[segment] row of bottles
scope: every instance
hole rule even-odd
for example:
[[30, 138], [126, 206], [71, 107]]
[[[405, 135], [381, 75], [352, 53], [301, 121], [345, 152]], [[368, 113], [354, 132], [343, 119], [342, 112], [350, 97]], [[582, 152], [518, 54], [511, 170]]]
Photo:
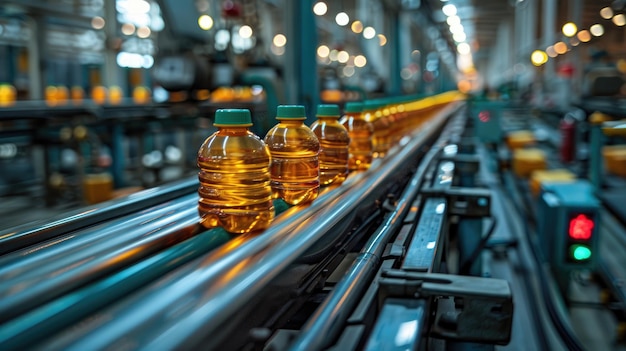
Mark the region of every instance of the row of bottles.
[[[47, 105], [52, 107], [57, 106], [66, 105], [70, 102], [75, 105], [82, 104], [85, 99], [85, 92], [83, 88], [79, 86], [74, 86], [70, 89], [62, 85], [58, 86], [50, 85], [45, 88], [44, 95], [44, 99]], [[107, 87], [98, 85], [92, 88], [90, 96], [93, 102], [100, 105], [105, 104], [118, 105], [122, 103], [124, 99], [122, 88], [118, 86]], [[4, 107], [13, 106], [17, 100], [17, 91], [14, 86], [7, 84], [0, 84], [0, 107]], [[145, 104], [151, 101], [151, 92], [147, 87], [141, 86], [136, 86], [132, 92], [132, 99], [135, 104]]]
[[348, 176], [349, 172], [367, 170], [375, 157], [384, 157], [403, 135], [416, 126], [437, 107], [452, 101], [450, 97], [440, 98], [425, 105], [416, 106], [409, 103], [386, 100], [347, 103], [341, 118], [338, 105], [318, 105], [317, 119], [309, 128], [304, 122], [306, 118], [304, 106], [296, 105], [278, 105], [276, 117], [278, 123], [269, 130], [263, 140], [249, 130], [252, 125], [250, 111], [243, 109], [224, 109], [216, 111], [214, 124], [219, 130], [207, 138], [200, 148], [198, 154], [199, 178], [200, 182], [198, 207], [201, 224], [207, 228], [222, 227], [230, 233], [243, 233], [261, 230], [269, 226], [275, 215], [273, 199], [281, 199], [289, 205], [301, 205], [316, 200], [320, 187], [341, 184]]

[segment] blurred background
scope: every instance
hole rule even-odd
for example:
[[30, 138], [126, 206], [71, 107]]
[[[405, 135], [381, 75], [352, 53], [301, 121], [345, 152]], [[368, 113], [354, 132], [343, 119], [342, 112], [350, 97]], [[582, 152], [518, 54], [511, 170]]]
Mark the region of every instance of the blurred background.
[[0, 4], [0, 192], [3, 216], [28, 208], [64, 209], [83, 204], [92, 204], [179, 179], [196, 171], [195, 154], [202, 141], [212, 132], [212, 112], [221, 107], [247, 107], [253, 112], [254, 131], [261, 136], [274, 124], [274, 109], [280, 103], [304, 103], [311, 120], [317, 102], [340, 103], [392, 95], [423, 96], [453, 90], [530, 105], [537, 110], [562, 113], [592, 97], [618, 99], [624, 95], [623, 82], [626, 60], [624, 1], [488, 0], [356, 0], [334, 1], [235, 0], [3, 0]]

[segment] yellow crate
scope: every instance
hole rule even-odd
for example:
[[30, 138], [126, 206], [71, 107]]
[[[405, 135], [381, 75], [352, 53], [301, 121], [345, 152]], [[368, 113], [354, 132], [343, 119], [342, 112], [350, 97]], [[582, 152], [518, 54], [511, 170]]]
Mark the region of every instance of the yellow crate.
[[519, 177], [527, 177], [534, 171], [538, 170], [542, 170], [546, 168], [546, 159], [545, 155], [543, 151], [539, 149], [518, 149], [513, 152], [512, 167], [514, 173]]
[[603, 147], [602, 153], [603, 155], [605, 167], [608, 172], [619, 176], [626, 177], [626, 145], [612, 145]]
[[525, 130], [520, 130], [522, 131], [517, 131], [509, 133], [506, 138], [506, 142], [509, 149], [514, 150], [520, 149], [535, 144], [535, 139], [534, 135], [531, 131]]
[[541, 170], [533, 171], [530, 178], [529, 183], [532, 195], [536, 197], [539, 195], [542, 185], [548, 183], [562, 183], [571, 182], [576, 180], [576, 175], [570, 171], [566, 169], [555, 169], [551, 170]]
[[87, 204], [94, 204], [112, 199], [113, 191], [113, 179], [111, 175], [106, 173], [99, 174], [89, 174], [84, 177], [83, 182], [83, 198]]

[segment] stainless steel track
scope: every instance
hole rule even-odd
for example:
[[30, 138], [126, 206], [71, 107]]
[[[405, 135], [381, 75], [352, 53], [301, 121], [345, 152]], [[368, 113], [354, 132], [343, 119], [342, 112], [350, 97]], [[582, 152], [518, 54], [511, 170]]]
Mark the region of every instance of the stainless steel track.
[[186, 196], [153, 211], [147, 211], [138, 216], [132, 214], [130, 218], [123, 217], [109, 223], [88, 228], [74, 234], [63, 236], [52, 242], [47, 242], [7, 255], [1, 260], [0, 279], [0, 322], [5, 322], [31, 309], [99, 278], [103, 277], [159, 251], [191, 237], [201, 231], [198, 222], [196, 205], [197, 194]]
[[176, 198], [196, 191], [198, 184], [197, 178], [184, 180], [164, 186], [148, 189], [131, 195], [123, 199], [111, 201], [87, 207], [64, 214], [52, 220], [48, 219], [36, 225], [26, 224], [0, 232], [0, 255], [26, 247], [70, 232], [151, 207]]
[[387, 157], [374, 164], [369, 171], [348, 179], [343, 185], [323, 194], [307, 208], [293, 208], [278, 218], [270, 228], [259, 236], [245, 235], [235, 238], [221, 248], [213, 251], [197, 261], [182, 267], [127, 299], [46, 344], [46, 349], [76, 350], [113, 348], [131, 345], [138, 349], [193, 349], [201, 344], [204, 348], [214, 346], [226, 335], [220, 332], [223, 324], [309, 248], [345, 217], [358, 210], [362, 204], [374, 201], [381, 196], [381, 190], [386, 188], [386, 182], [407, 166], [406, 161], [416, 154], [443, 126], [461, 103], [453, 103], [442, 110], [428, 122], [401, 147], [397, 148]]

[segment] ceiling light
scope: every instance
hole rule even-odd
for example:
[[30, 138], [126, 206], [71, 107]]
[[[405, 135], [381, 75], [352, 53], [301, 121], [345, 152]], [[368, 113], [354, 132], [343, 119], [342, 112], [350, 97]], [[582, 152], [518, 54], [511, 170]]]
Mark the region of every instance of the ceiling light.
[[594, 36], [598, 37], [603, 35], [604, 33], [604, 29], [602, 25], [600, 24], [595, 24], [590, 27], [590, 33]]
[[325, 45], [320, 45], [317, 50], [317, 54], [318, 56], [323, 58], [328, 57], [330, 53], [330, 49]]
[[133, 24], [129, 23], [126, 23], [121, 26], [121, 32], [126, 35], [132, 35], [135, 31], [135, 27]]
[[314, 5], [313, 10], [313, 11], [316, 15], [321, 16], [322, 16], [327, 13], [327, 7], [326, 3], [322, 2], [318, 2]]
[[587, 30], [582, 30], [577, 34], [577, 38], [582, 42], [587, 42], [591, 40], [591, 35], [589, 31]]
[[349, 22], [349, 17], [345, 12], [341, 12], [336, 15], [335, 20], [338, 25], [343, 26], [347, 25]]
[[449, 29], [450, 29], [450, 32], [454, 34], [456, 33], [460, 33], [464, 32], [464, 28], [461, 24], [457, 24], [455, 25], [451, 25]]
[[568, 49], [567, 45], [563, 42], [558, 41], [554, 46], [554, 49], [557, 54], [564, 54], [566, 53]]
[[626, 25], [626, 16], [623, 14], [617, 14], [619, 15], [615, 15], [612, 19], [612, 22], [616, 25], [621, 27], [622, 26]]
[[543, 51], [539, 50], [535, 50], [531, 55], [531, 63], [536, 66], [540, 66], [544, 64], [548, 61], [548, 55]]
[[337, 61], [341, 63], [347, 63], [349, 59], [349, 53], [346, 51], [339, 51], [337, 55]]
[[451, 26], [457, 24], [461, 24], [461, 20], [459, 16], [455, 15], [453, 16], [451, 16], [446, 19], [447, 24]]
[[334, 49], [330, 51], [329, 56], [330, 60], [333, 61], [337, 61], [338, 59], [338, 55], [339, 51], [335, 49]]
[[447, 4], [442, 7], [443, 14], [444, 13], [447, 17], [453, 16], [457, 14], [457, 9], [455, 5], [451, 4]]
[[373, 39], [376, 34], [375, 28], [367, 26], [369, 27], [364, 28], [363, 33], [364, 38], [369, 39]]
[[213, 26], [214, 22], [212, 18], [210, 16], [206, 15], [203, 15], [198, 18], [198, 24], [201, 29], [206, 30], [210, 30]]
[[463, 32], [453, 33], [453, 40], [456, 42], [464, 42], [467, 38], [465, 33]]
[[97, 16], [92, 18], [91, 24], [94, 29], [102, 29], [105, 25], [105, 20], [101, 17]]
[[273, 40], [273, 44], [277, 47], [282, 47], [286, 45], [287, 40], [284, 34], [278, 34], [274, 36]]
[[600, 10], [600, 14], [603, 19], [610, 19], [613, 17], [614, 13], [611, 7], [605, 7]]
[[137, 30], [137, 36], [140, 38], [147, 38], [150, 36], [151, 32], [151, 30], [147, 27], [139, 27]]
[[354, 59], [354, 64], [355, 66], [360, 68], [365, 66], [367, 62], [367, 60], [365, 56], [361, 55], [357, 55]]
[[252, 37], [253, 31], [251, 27], [247, 25], [244, 25], [240, 27], [238, 32], [240, 37], [245, 39], [250, 38]]
[[564, 24], [562, 28], [562, 33], [567, 37], [571, 37], [575, 35], [577, 31], [578, 30], [576, 25], [572, 22], [567, 22], [569, 23]]
[[469, 54], [471, 51], [469, 44], [465, 43], [459, 43], [457, 46], [457, 50], [459, 54], [464, 55]]
[[387, 40], [386, 36], [382, 34], [378, 34], [379, 41], [379, 45], [382, 46], [386, 45], [387, 41]]
[[363, 30], [363, 23], [357, 20], [352, 23], [351, 28], [352, 31], [357, 34], [361, 33]]

